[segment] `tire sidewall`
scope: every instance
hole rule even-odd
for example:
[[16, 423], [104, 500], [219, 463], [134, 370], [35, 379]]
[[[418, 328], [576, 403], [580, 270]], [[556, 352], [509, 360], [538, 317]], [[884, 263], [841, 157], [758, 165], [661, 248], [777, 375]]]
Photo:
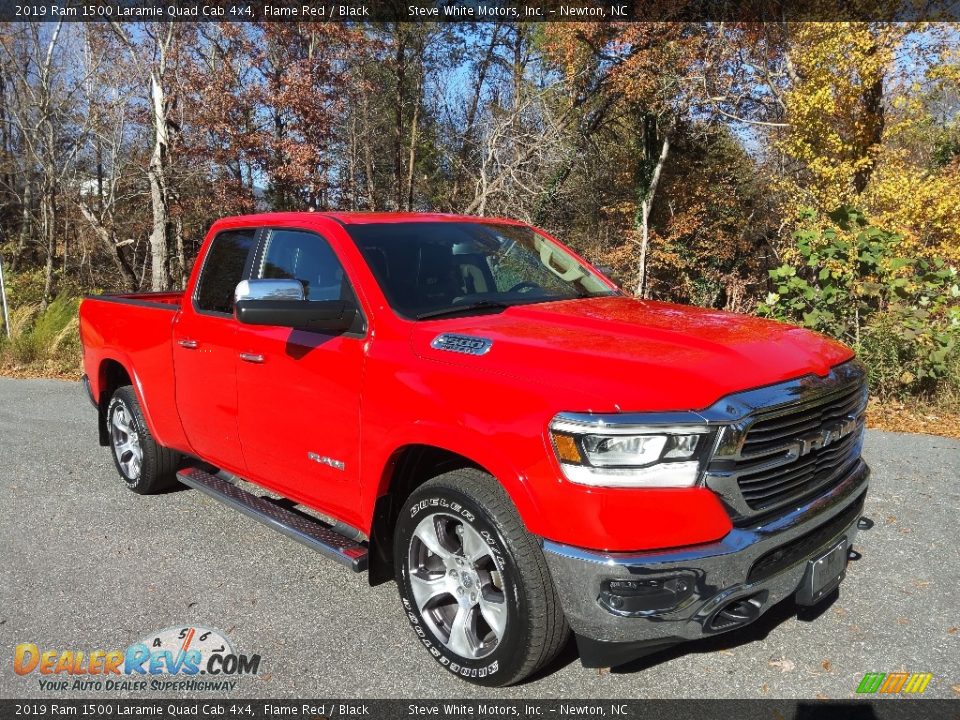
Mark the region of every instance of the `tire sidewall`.
[[[107, 408], [107, 425], [109, 434], [111, 454], [116, 468], [127, 487], [136, 490], [143, 481], [146, 468], [147, 458], [146, 436], [144, 430], [136, 404], [131, 402], [122, 390], [114, 394]], [[123, 407], [130, 418], [130, 422], [137, 432], [143, 456], [139, 476], [133, 480], [126, 474], [121, 465], [114, 446], [112, 419], [117, 407]]]
[[[394, 548], [398, 586], [404, 611], [420, 642], [436, 661], [458, 677], [477, 684], [496, 686], [508, 683], [521, 665], [526, 654], [526, 637], [528, 633], [525, 611], [526, 602], [513, 557], [500, 531], [484, 509], [469, 497], [451, 488], [434, 487], [415, 492], [405, 505], [398, 520]], [[504, 636], [492, 653], [476, 660], [461, 657], [446, 648], [424, 619], [413, 598], [409, 580], [409, 547], [414, 530], [426, 516], [441, 513], [453, 516], [475, 529], [487, 542], [503, 581], [505, 598], [508, 605], [508, 615]]]

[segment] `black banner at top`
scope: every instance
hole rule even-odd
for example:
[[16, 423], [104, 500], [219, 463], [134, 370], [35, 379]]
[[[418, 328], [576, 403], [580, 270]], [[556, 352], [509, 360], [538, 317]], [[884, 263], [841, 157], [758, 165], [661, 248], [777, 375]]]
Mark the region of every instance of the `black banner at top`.
[[0, 0], [0, 21], [25, 22], [132, 22], [155, 21], [210, 22], [548, 22], [713, 22], [898, 21], [960, 21], [960, 0], [473, 0], [35, 0]]

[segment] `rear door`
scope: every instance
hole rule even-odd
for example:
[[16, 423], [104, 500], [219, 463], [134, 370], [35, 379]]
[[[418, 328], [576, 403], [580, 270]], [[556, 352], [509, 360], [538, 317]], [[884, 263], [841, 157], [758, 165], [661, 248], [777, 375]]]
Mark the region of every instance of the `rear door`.
[[[357, 518], [359, 503], [360, 386], [364, 356], [364, 332], [326, 333], [297, 330], [289, 328], [237, 324], [239, 432], [251, 478], [294, 499], [347, 520]], [[303, 283], [306, 300], [356, 300], [351, 285], [337, 256], [325, 238], [315, 232], [288, 228], [266, 230], [262, 250], [250, 276], [257, 278], [293, 278]]]
[[244, 463], [237, 425], [236, 331], [237, 323], [233, 317], [234, 292], [237, 284], [249, 275], [258, 231], [254, 228], [224, 230], [215, 236], [207, 253], [192, 297], [184, 299], [184, 307], [173, 330], [173, 350], [176, 385], [176, 402], [184, 430], [191, 447], [202, 459], [224, 468], [242, 472]]

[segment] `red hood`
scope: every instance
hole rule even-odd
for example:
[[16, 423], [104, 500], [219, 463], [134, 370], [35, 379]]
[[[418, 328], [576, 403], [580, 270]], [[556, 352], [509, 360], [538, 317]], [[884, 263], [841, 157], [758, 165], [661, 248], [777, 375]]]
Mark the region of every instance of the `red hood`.
[[[727, 394], [813, 374], [826, 375], [832, 367], [852, 357], [851, 349], [818, 333], [750, 316], [696, 307], [646, 301], [621, 296], [513, 306], [502, 313], [416, 323], [411, 339], [415, 352], [422, 357], [450, 363], [457, 363], [546, 385], [576, 391], [576, 397], [596, 397], [593, 407], [569, 410], [624, 411], [694, 410], [706, 408]], [[492, 349], [481, 357], [430, 348], [430, 341], [442, 332], [476, 335], [493, 341]]]

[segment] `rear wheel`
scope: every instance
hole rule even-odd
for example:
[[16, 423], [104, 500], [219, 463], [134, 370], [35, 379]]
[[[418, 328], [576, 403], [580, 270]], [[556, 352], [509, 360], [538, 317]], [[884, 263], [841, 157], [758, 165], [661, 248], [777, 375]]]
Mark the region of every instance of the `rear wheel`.
[[153, 438], [147, 426], [132, 386], [123, 386], [116, 390], [107, 408], [107, 424], [112, 455], [117, 469], [128, 488], [140, 494], [152, 494], [169, 489], [177, 484], [175, 474], [181, 457], [179, 453], [159, 445]]
[[539, 544], [527, 531], [505, 491], [495, 479], [479, 470], [462, 469], [436, 477], [412, 493], [398, 519], [395, 541], [395, 565], [402, 602], [412, 626], [429, 653], [448, 670], [471, 682], [492, 687], [517, 683], [553, 659], [569, 638], [569, 630]]

